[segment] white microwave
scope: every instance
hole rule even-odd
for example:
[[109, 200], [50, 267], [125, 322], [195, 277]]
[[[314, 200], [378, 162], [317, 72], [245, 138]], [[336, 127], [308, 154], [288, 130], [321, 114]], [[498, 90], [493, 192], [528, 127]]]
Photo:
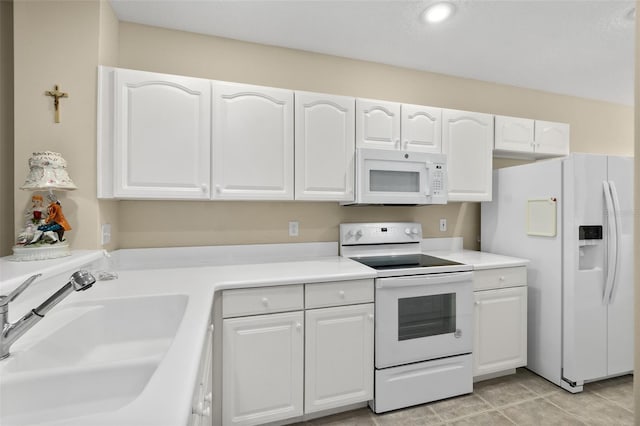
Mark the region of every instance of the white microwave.
[[346, 202], [345, 205], [364, 204], [418, 205], [435, 204], [446, 204], [448, 196], [446, 165], [446, 156], [442, 154], [433, 154], [420, 152], [362, 148], [357, 148], [356, 153], [356, 189], [354, 202]]

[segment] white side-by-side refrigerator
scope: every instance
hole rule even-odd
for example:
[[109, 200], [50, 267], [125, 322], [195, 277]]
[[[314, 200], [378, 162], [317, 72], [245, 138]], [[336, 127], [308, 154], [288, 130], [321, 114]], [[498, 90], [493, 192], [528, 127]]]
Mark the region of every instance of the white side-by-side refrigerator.
[[530, 259], [528, 268], [528, 368], [570, 392], [580, 392], [585, 382], [632, 372], [634, 343], [633, 292], [633, 158], [588, 154], [573, 154], [567, 157], [495, 170], [493, 177], [493, 201], [481, 204], [481, 250]]

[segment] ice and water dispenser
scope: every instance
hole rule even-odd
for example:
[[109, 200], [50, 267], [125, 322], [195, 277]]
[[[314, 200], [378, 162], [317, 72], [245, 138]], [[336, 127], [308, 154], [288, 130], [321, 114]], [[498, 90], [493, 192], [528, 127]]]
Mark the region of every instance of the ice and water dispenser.
[[604, 254], [603, 239], [603, 230], [601, 225], [596, 225], [592, 226], [579, 226], [578, 247], [579, 245], [579, 270], [590, 270], [598, 267], [602, 267]]

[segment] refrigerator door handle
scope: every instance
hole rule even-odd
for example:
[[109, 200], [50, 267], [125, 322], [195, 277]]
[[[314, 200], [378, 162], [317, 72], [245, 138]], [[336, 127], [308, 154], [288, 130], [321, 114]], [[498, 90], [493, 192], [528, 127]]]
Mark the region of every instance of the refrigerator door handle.
[[618, 286], [618, 278], [620, 270], [621, 256], [622, 230], [620, 202], [615, 184], [613, 181], [608, 181], [612, 199], [614, 213], [616, 234], [615, 235], [615, 249], [616, 255], [615, 259], [614, 276], [612, 282], [611, 293], [609, 297], [609, 304], [613, 303]]
[[607, 209], [607, 226], [608, 230], [607, 235], [607, 269], [603, 299], [603, 305], [608, 305], [615, 276], [616, 252], [615, 237], [616, 233], [615, 220], [615, 215], [613, 209], [613, 204], [609, 182], [603, 180], [603, 187], [606, 207]]

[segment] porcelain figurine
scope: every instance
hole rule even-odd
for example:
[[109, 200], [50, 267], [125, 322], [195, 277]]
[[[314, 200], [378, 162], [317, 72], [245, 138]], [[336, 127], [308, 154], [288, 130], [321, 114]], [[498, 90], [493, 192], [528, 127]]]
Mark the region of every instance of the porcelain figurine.
[[32, 204], [31, 208], [26, 211], [27, 219], [27, 224], [31, 223], [33, 225], [38, 226], [44, 224], [44, 214], [48, 211], [43, 205], [43, 196], [36, 194], [32, 196]]
[[47, 217], [42, 222], [42, 218], [36, 223], [36, 216], [38, 216], [35, 212], [38, 206], [35, 202], [32, 212], [33, 224], [27, 224], [26, 228], [18, 235], [17, 244], [26, 246], [33, 245], [37, 243], [47, 243], [51, 244], [64, 241], [64, 232], [72, 229], [64, 216], [61, 205], [53, 193], [50, 193], [47, 197], [50, 203], [47, 209]]

